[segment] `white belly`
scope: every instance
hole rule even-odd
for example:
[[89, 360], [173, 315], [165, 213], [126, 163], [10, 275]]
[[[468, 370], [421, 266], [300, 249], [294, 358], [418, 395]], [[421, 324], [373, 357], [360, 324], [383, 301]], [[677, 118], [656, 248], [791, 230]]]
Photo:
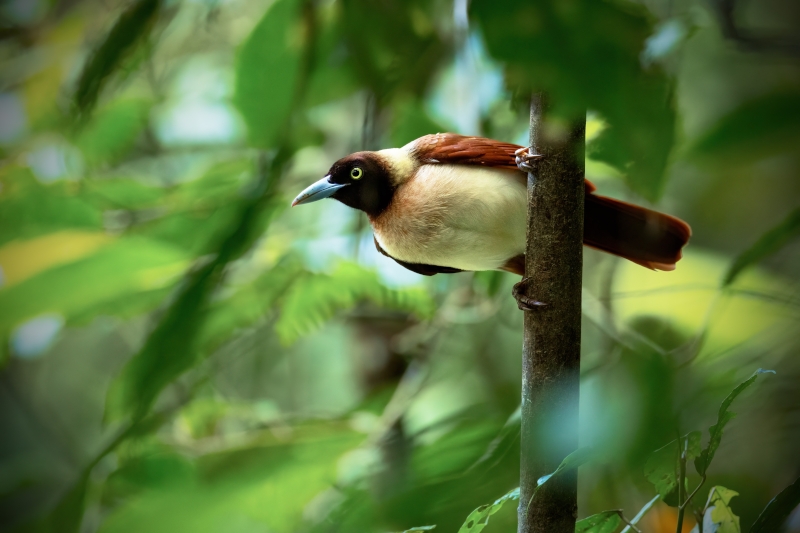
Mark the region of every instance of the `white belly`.
[[379, 244], [391, 257], [408, 262], [450, 267], [473, 271], [498, 269], [508, 260], [524, 252], [525, 244], [527, 201], [526, 189], [517, 172], [480, 167], [449, 165], [423, 165], [413, 177], [399, 187], [391, 204], [385, 212], [371, 221]]

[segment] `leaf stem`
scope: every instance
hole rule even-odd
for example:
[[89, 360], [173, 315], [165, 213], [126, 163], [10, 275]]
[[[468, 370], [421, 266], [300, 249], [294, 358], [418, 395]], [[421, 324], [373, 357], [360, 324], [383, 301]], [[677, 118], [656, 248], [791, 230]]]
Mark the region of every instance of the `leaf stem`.
[[[683, 449], [680, 455], [680, 473], [678, 481], [678, 503], [683, 499], [686, 474], [686, 465], [688, 445], [688, 437], [683, 443]], [[681, 533], [683, 528], [684, 515], [685, 511], [685, 501], [684, 504], [679, 506], [678, 518], [677, 519], [676, 533]]]
[[623, 511], [621, 510], [617, 510], [617, 514], [626, 525], [626, 530], [631, 529], [635, 532], [638, 533], [642, 533], [634, 524], [633, 522], [628, 520], [624, 515]]
[[633, 526], [638, 523], [660, 498], [660, 494], [655, 494], [657, 495], [642, 507], [642, 508], [626, 527], [623, 529], [621, 533], [628, 533], [632, 529], [635, 531], [640, 531]]
[[703, 475], [700, 482], [693, 492], [689, 495], [684, 503], [680, 505], [680, 508], [683, 508], [690, 503], [693, 498], [706, 481], [706, 477], [707, 476]]

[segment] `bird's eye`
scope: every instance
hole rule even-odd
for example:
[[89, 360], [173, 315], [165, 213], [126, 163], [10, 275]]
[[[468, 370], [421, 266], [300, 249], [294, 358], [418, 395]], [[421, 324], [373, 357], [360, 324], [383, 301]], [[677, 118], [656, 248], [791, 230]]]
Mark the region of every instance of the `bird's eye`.
[[351, 170], [350, 175], [352, 179], [356, 180], [360, 179], [363, 175], [363, 170], [359, 167], [355, 167]]

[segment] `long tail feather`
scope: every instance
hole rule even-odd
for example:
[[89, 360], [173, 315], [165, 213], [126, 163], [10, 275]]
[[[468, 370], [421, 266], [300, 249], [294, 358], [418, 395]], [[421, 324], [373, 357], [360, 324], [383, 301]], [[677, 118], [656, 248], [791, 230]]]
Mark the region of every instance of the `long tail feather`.
[[584, 244], [591, 247], [622, 257], [653, 270], [675, 270], [675, 264], [682, 256], [681, 248], [688, 242], [691, 232], [689, 225], [677, 218], [648, 209], [610, 198], [591, 194], [587, 190], [585, 208]]

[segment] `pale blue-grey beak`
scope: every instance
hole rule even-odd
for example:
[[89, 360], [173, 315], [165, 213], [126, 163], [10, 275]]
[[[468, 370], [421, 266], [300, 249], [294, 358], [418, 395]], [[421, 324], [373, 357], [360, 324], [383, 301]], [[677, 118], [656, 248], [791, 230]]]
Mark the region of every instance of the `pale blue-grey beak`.
[[303, 190], [293, 201], [291, 205], [293, 206], [301, 204], [314, 202], [331, 196], [338, 190], [350, 184], [338, 184], [330, 182], [330, 175], [328, 175]]

